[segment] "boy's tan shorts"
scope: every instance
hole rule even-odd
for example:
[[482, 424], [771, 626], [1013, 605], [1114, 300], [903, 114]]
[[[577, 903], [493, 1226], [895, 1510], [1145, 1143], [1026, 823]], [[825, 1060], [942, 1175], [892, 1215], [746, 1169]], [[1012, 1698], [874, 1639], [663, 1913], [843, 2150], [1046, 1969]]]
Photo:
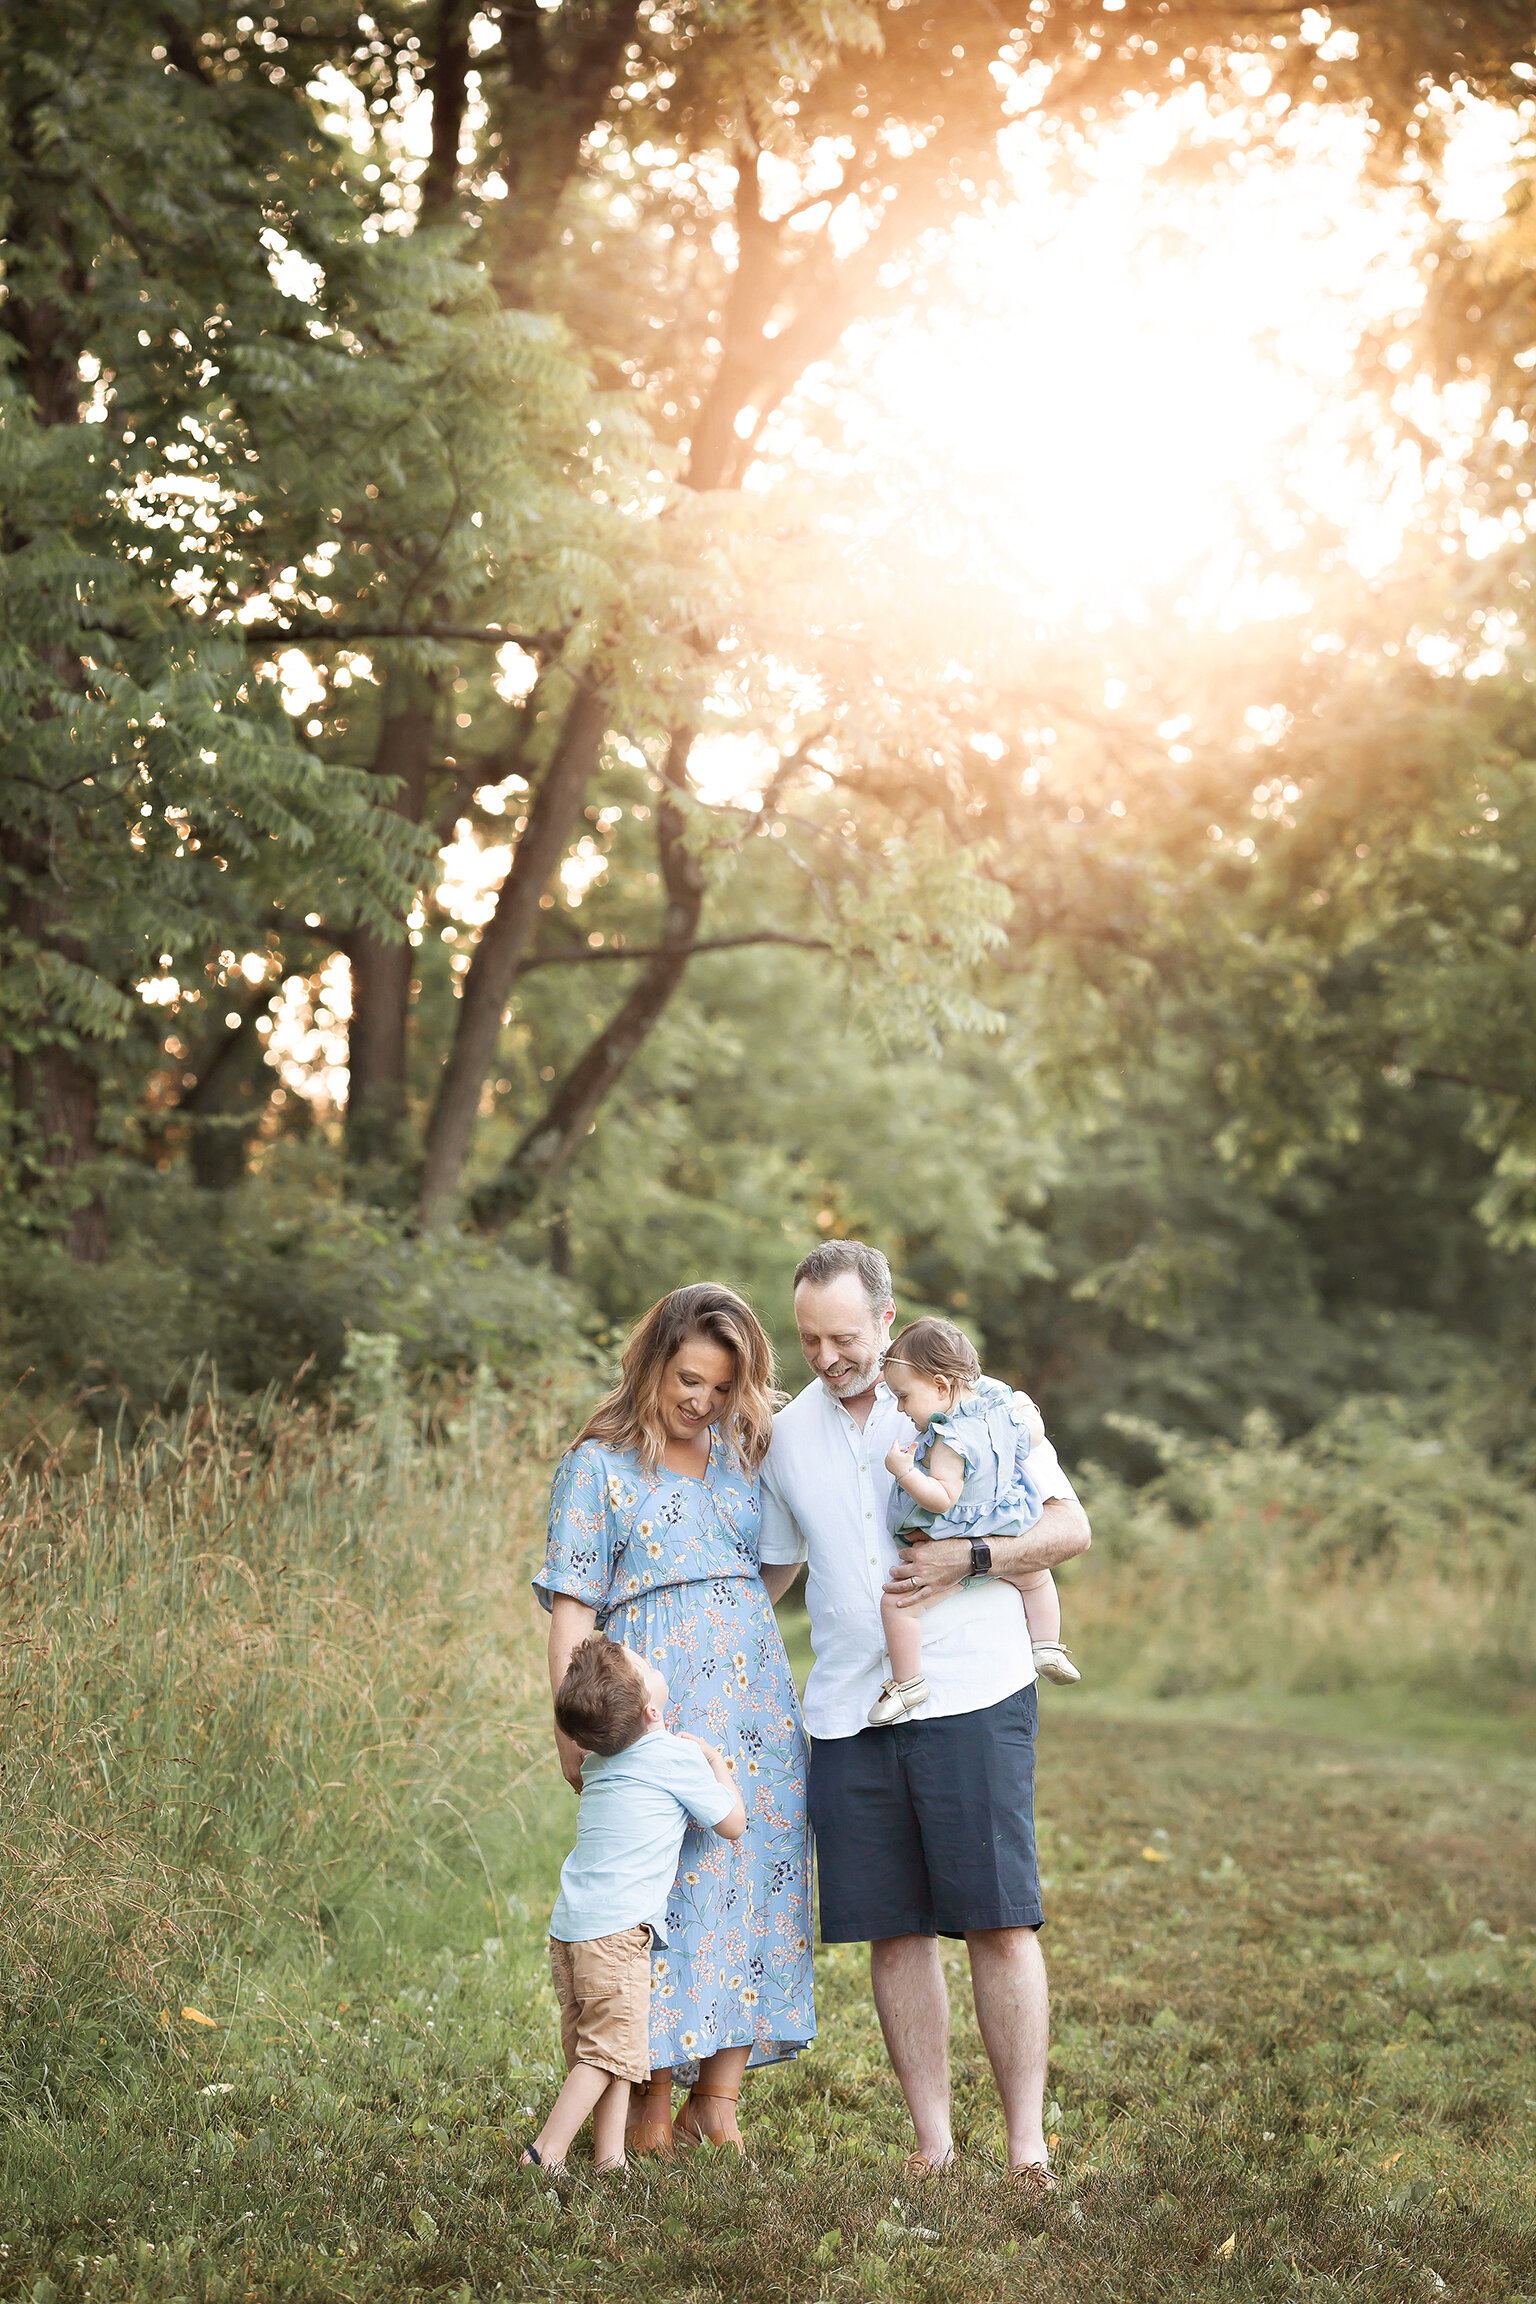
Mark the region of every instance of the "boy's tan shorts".
[[578, 2062], [638, 2085], [650, 2078], [649, 2013], [651, 1990], [651, 1930], [643, 1923], [611, 1935], [572, 1944], [550, 1937], [552, 1978], [559, 2008], [562, 2044], [568, 2067]]

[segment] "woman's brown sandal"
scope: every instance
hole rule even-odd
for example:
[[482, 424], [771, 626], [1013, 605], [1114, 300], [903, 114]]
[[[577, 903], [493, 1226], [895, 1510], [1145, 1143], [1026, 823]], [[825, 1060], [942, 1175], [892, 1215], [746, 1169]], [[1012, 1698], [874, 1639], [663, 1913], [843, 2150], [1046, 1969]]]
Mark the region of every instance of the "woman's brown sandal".
[[[690, 2146], [707, 2145], [733, 2147], [739, 2155], [745, 2156], [744, 2141], [740, 2133], [735, 2112], [739, 2091], [725, 2088], [694, 2086], [677, 2118], [676, 2133], [679, 2141]], [[695, 2107], [715, 2102], [726, 2108], [716, 2117], [719, 2126], [705, 2127]]]
[[648, 2156], [675, 2157], [675, 2137], [671, 2106], [673, 2083], [669, 2073], [661, 2078], [652, 2078], [643, 2089], [632, 2093], [631, 2108], [637, 2116], [627, 2125], [626, 2144], [629, 2152], [637, 2157]]

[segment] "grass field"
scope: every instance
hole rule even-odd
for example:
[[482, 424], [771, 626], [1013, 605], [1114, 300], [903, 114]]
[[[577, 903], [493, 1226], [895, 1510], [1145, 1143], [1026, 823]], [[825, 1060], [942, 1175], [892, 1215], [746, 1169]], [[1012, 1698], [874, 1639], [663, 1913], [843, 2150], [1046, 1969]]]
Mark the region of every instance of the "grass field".
[[744, 2109], [753, 2158], [552, 2191], [516, 2171], [514, 2151], [557, 2082], [558, 2051], [542, 1939], [569, 1810], [552, 1772], [524, 1787], [524, 1815], [483, 1818], [486, 1880], [389, 1892], [328, 1949], [207, 1980], [202, 2024], [169, 2011], [189, 2060], [137, 2065], [66, 2116], [40, 2106], [8, 2131], [1, 2174], [2, 2291], [39, 2299], [463, 2296], [789, 2299], [1242, 2296], [1536, 2297], [1536, 1761], [1514, 1738], [1480, 1752], [1104, 1710], [1052, 1695], [1040, 1774], [1055, 2017], [1049, 2117], [1062, 2194], [1043, 2210], [1025, 2208], [1000, 2180], [999, 2127], [955, 1952], [959, 2175], [915, 2190], [901, 2180], [904, 2126], [868, 2001], [862, 1955], [843, 1948], [820, 1956], [821, 2040], [797, 2066], [751, 2084]]
[[[1000, 2125], [964, 1988], [963, 1953], [952, 1946], [959, 2172], [913, 2190], [900, 2170], [909, 2139], [854, 1948], [819, 1955], [820, 2040], [797, 2065], [752, 2081], [742, 2106], [751, 2159], [684, 2163], [555, 2192], [515, 2166], [561, 2075], [543, 1935], [574, 1808], [545, 1753], [537, 1623], [526, 1593], [558, 1400], [536, 1429], [474, 1399], [441, 1418], [431, 1446], [391, 1400], [354, 1425], [280, 1416], [228, 1424], [211, 1411], [88, 1480], [11, 1491], [0, 1736], [0, 2293], [44, 2304], [396, 2297], [737, 2299], [777, 2304], [1241, 2297], [1536, 2299], [1536, 1723], [1525, 1682], [1506, 1673], [1483, 1709], [1377, 1678], [1298, 1694], [1292, 1672], [1172, 1695], [1104, 1689], [1092, 1656], [1156, 1606], [1155, 1546], [1192, 1590], [1204, 1523], [1150, 1534], [1119, 1568], [1113, 1531], [1067, 1600], [1091, 1665], [1087, 1689], [1044, 1696], [1039, 1802], [1055, 2017], [1048, 2120], [1060, 2195], [1031, 2207], [1002, 2182]], [[1400, 1589], [1377, 1567], [1370, 1602], [1402, 1648], [1424, 1622], [1422, 1554], [1405, 1552]], [[1327, 1557], [1304, 1595], [1331, 1658], [1345, 1653], [1353, 1591]], [[1507, 1556], [1508, 1621], [1530, 1615], [1519, 1546]], [[784, 1613], [792, 1656], [806, 1663], [804, 1615]], [[1257, 1641], [1250, 1586], [1233, 1626]], [[1254, 1558], [1276, 1542], [1257, 1512]]]

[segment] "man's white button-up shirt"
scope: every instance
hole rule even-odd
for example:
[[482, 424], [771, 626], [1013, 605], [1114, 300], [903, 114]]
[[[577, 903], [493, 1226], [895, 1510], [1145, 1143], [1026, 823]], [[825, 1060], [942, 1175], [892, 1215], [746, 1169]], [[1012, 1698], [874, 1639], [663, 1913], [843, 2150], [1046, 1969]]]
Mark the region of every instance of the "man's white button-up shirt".
[[[893, 1482], [884, 1460], [894, 1440], [910, 1445], [915, 1433], [882, 1383], [863, 1430], [818, 1378], [778, 1414], [762, 1473], [762, 1564], [808, 1564], [807, 1602], [815, 1661], [805, 1694], [805, 1721], [810, 1734], [829, 1740], [861, 1732], [887, 1670], [879, 1605], [884, 1585], [902, 1550], [887, 1532], [887, 1504]], [[952, 1592], [921, 1616], [924, 1670], [931, 1696], [913, 1718], [934, 1718], [982, 1709], [1014, 1693], [1036, 1678], [1021, 1598], [1013, 1586], [985, 1579]], [[1048, 1441], [1041, 1439], [1028, 1457], [1042, 1500], [1076, 1496]]]

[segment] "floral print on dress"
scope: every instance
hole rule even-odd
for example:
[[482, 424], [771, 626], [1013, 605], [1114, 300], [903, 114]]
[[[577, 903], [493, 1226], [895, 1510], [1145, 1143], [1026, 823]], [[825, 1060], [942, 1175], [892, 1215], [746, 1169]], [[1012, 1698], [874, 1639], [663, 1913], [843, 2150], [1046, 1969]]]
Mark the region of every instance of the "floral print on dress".
[[654, 2070], [671, 2064], [687, 2079], [698, 2060], [730, 2045], [751, 2045], [750, 2068], [791, 2058], [815, 2036], [810, 1914], [810, 1840], [806, 1809], [807, 1754], [797, 1698], [778, 1627], [759, 1573], [759, 1483], [715, 1435], [705, 1479], [642, 1470], [635, 1455], [586, 1440], [562, 1459], [553, 1486], [546, 1562], [534, 1585], [543, 1605], [562, 1593], [595, 1608], [600, 1627], [644, 1656], [669, 1679], [668, 1729], [695, 1733], [721, 1749], [744, 1801], [748, 1829], [735, 1844], [695, 1827], [686, 1834], [667, 1912], [669, 1944], [654, 1956], [650, 2056]]

